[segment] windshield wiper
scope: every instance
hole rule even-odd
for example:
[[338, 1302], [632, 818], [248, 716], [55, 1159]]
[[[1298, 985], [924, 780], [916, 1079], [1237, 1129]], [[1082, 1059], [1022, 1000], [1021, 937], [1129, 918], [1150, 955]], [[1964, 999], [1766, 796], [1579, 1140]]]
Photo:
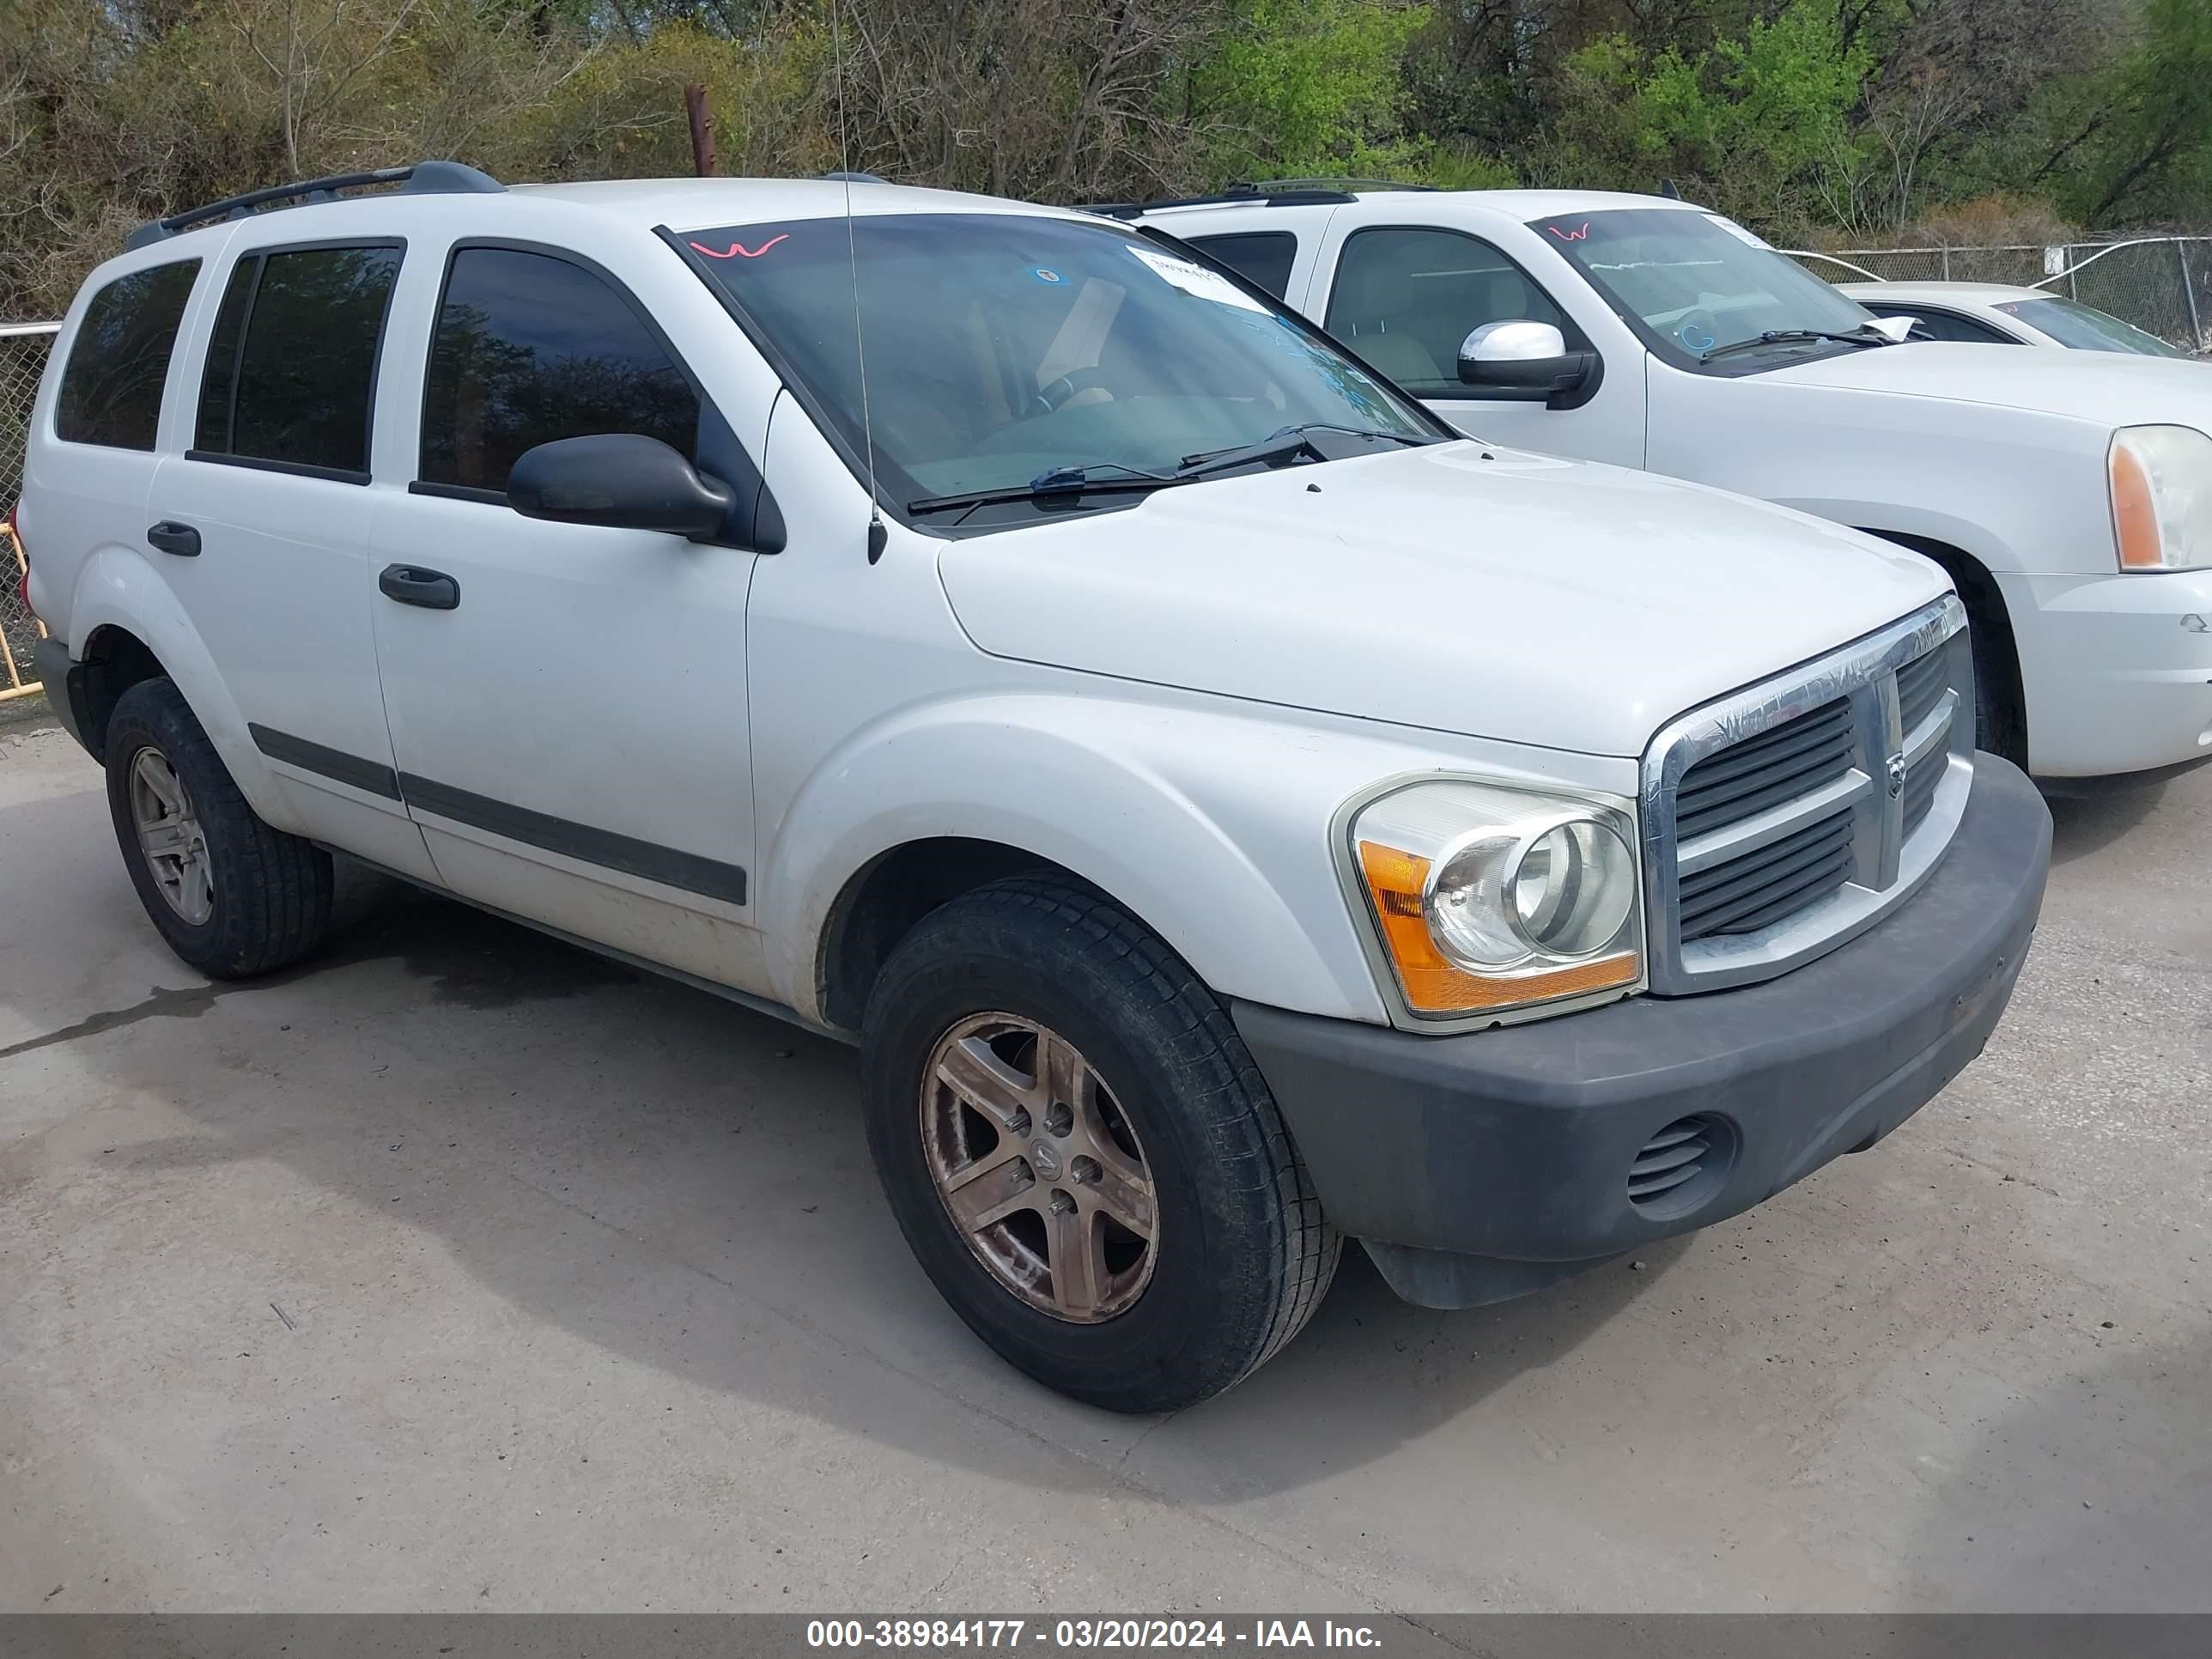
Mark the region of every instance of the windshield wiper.
[[1113, 491], [1147, 490], [1188, 481], [1178, 475], [1151, 471], [1112, 461], [1081, 466], [1063, 466], [1048, 469], [1023, 485], [999, 487], [923, 498], [908, 502], [907, 512], [916, 515], [955, 509], [971, 509], [983, 506]]
[[1729, 354], [1770, 344], [1829, 340], [1856, 346], [1883, 346], [1894, 343], [1869, 325], [1850, 331], [1797, 328], [1766, 331], [1756, 337], [1712, 347], [1701, 355], [1699, 362], [1709, 362]]
[[[1183, 479], [1201, 477], [1242, 465], [1289, 459], [1304, 453], [1323, 461], [1344, 459], [1366, 452], [1367, 446], [1378, 441], [1413, 446], [1444, 441], [1433, 435], [1392, 433], [1316, 422], [1282, 428], [1256, 442], [1186, 457], [1173, 476]], [[1356, 441], [1352, 446], [1325, 442], [1329, 434]]]

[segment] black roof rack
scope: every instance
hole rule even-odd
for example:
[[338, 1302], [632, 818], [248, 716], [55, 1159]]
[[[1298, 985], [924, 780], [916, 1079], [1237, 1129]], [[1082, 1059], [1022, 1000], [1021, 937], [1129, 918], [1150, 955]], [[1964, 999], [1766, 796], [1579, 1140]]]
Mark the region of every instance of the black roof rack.
[[826, 181], [842, 181], [846, 182], [881, 184], [889, 182], [880, 175], [870, 172], [842, 170], [828, 172], [820, 176]]
[[268, 206], [333, 200], [341, 190], [392, 184], [402, 184], [404, 193], [483, 193], [503, 191], [505, 186], [485, 173], [462, 162], [433, 160], [410, 165], [332, 175], [265, 188], [185, 210], [142, 225], [126, 240], [126, 248], [134, 249], [155, 244], [186, 229], [210, 222], [243, 218], [256, 210]]
[[1356, 200], [1355, 191], [1428, 191], [1435, 187], [1385, 180], [1304, 179], [1231, 184], [1220, 194], [1178, 198], [1163, 198], [1143, 202], [1114, 202], [1082, 204], [1084, 210], [1126, 220], [1162, 209], [1250, 204], [1274, 206], [1346, 204]]
[[1258, 190], [1278, 192], [1288, 190], [1326, 190], [1348, 193], [1410, 191], [1435, 192], [1439, 187], [1431, 185], [1378, 178], [1351, 177], [1279, 179], [1261, 182], [1254, 186]]

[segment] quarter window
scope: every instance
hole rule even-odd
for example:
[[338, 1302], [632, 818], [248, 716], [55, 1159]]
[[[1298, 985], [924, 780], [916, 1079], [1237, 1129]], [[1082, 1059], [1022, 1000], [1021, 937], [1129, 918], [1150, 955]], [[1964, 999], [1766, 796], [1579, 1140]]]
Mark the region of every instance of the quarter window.
[[57, 435], [64, 441], [143, 451], [154, 450], [166, 378], [175, 337], [201, 262], [192, 259], [153, 266], [116, 278], [94, 295], [77, 331], [58, 392], [55, 417]]
[[475, 490], [502, 492], [515, 459], [538, 444], [569, 437], [615, 433], [653, 436], [689, 456], [696, 451], [701, 410], [697, 392], [626, 298], [592, 271], [552, 256], [512, 249], [460, 248], [453, 258], [426, 375], [420, 477], [425, 483]]
[[1571, 345], [1579, 343], [1579, 332], [1551, 299], [1507, 257], [1475, 238], [1452, 231], [1412, 228], [1361, 230], [1348, 239], [1340, 258], [1323, 326], [1373, 365], [1409, 389], [1427, 397], [1479, 397], [1457, 380], [1458, 349], [1468, 334], [1485, 324], [1512, 320], [1546, 322], [1560, 329]]
[[364, 483], [368, 477], [372, 404], [382, 331], [403, 252], [395, 246], [302, 248], [245, 256], [235, 268], [219, 308], [202, 384], [193, 453], [196, 458], [250, 460]]
[[1285, 298], [1297, 252], [1297, 238], [1289, 232], [1245, 233], [1188, 239], [1189, 243], [1279, 299]]

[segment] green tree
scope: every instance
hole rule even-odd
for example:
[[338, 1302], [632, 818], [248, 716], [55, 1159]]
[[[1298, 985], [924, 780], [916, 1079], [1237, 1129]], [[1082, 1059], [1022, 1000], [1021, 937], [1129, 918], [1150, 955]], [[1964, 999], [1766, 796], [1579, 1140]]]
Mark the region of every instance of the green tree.
[[1206, 162], [1217, 178], [1389, 174], [1418, 167], [1431, 146], [1405, 132], [1402, 67], [1407, 42], [1429, 20], [1426, 7], [1379, 0], [1237, 0], [1221, 40], [1192, 74], [1191, 103], [1214, 131]]

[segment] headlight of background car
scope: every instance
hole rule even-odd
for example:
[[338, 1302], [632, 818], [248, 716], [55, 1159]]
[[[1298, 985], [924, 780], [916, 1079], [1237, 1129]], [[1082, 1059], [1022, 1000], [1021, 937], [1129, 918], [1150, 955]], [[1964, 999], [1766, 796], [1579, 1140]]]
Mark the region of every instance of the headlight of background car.
[[1636, 985], [1641, 979], [1642, 913], [1634, 823], [1626, 811], [1595, 802], [1470, 781], [1434, 781], [1412, 784], [1366, 804], [1350, 821], [1350, 852], [1379, 940], [1410, 1011], [1433, 1018], [1475, 1015]]
[[2114, 434], [2109, 454], [2112, 503], [2120, 567], [2124, 570], [2166, 570], [2212, 565], [2212, 436], [2191, 428], [2172, 425], [2148, 425], [2122, 428]]

